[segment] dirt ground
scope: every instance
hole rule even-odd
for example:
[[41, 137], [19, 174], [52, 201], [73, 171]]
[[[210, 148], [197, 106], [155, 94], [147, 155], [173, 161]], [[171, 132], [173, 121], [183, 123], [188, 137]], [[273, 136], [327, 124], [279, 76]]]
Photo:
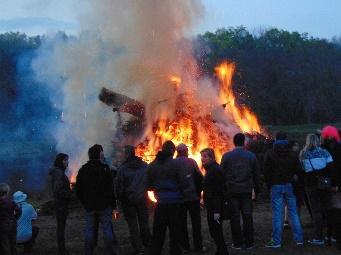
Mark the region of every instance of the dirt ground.
[[[230, 254], [288, 254], [292, 255], [319, 254], [341, 254], [336, 249], [335, 244], [331, 247], [312, 247], [307, 244], [302, 247], [297, 247], [293, 241], [290, 229], [284, 231], [284, 239], [282, 248], [275, 250], [268, 249], [264, 247], [271, 234], [271, 212], [269, 203], [263, 203], [256, 202], [254, 208], [255, 242], [255, 248], [250, 251], [236, 251], [231, 249], [231, 238], [229, 222], [224, 221], [224, 232], [226, 236], [226, 242], [228, 245]], [[40, 216], [39, 220], [35, 224], [40, 227], [40, 233], [37, 240], [33, 254], [42, 255], [50, 255], [57, 254], [56, 237], [56, 224], [53, 216]], [[77, 206], [72, 209], [68, 219], [66, 232], [67, 246], [71, 254], [83, 254], [83, 243], [84, 211]], [[119, 219], [114, 221], [114, 229], [119, 242], [119, 246], [120, 254], [130, 254], [132, 251], [130, 244], [127, 226], [121, 214]], [[206, 213], [204, 209], [202, 212], [202, 218], [204, 245], [208, 247], [208, 251], [204, 254], [214, 254], [215, 250], [214, 244], [210, 238], [207, 223], [205, 216]], [[306, 240], [312, 237], [313, 230], [310, 223], [310, 219], [304, 207], [302, 213], [302, 221]], [[103, 241], [100, 234], [99, 246], [95, 253], [99, 255], [105, 254]], [[168, 241], [166, 240], [165, 245], [164, 254], [168, 254]], [[19, 255], [22, 248], [19, 248]]]

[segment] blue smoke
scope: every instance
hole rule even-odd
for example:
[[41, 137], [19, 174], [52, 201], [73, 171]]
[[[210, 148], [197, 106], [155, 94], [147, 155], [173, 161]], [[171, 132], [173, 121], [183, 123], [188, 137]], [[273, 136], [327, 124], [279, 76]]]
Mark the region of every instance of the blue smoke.
[[1, 145], [0, 152], [0, 182], [7, 182], [16, 188], [28, 189], [31, 191], [38, 191], [44, 188], [48, 171], [55, 155], [55, 146], [56, 142], [53, 135], [55, 128], [60, 122], [60, 112], [52, 103], [50, 99], [51, 92], [48, 86], [35, 80], [35, 75], [31, 67], [32, 62], [37, 53], [37, 49], [30, 49], [22, 51], [18, 56], [13, 56], [12, 63], [14, 70], [13, 74], [12, 93], [9, 98], [2, 89], [0, 99], [8, 98], [1, 103], [3, 107], [0, 115], [2, 120], [0, 126], [0, 141]]

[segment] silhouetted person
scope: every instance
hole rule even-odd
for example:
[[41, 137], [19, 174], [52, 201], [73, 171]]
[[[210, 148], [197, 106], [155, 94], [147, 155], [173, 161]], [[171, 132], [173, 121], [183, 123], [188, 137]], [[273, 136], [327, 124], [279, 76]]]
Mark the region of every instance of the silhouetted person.
[[147, 177], [148, 189], [154, 191], [157, 202], [154, 214], [153, 229], [152, 240], [150, 254], [153, 255], [160, 255], [161, 253], [167, 228], [169, 229], [170, 247], [170, 255], [177, 255], [181, 254], [181, 249], [179, 244], [180, 232], [180, 225], [179, 221], [183, 204], [183, 192], [185, 185], [183, 175], [180, 170], [174, 163], [173, 156], [175, 152], [175, 145], [170, 141], [166, 141], [162, 147], [162, 151], [158, 152], [156, 158], [149, 166], [147, 172]]
[[149, 218], [147, 204], [147, 188], [146, 177], [148, 164], [146, 163], [140, 158], [135, 155], [135, 147], [128, 145], [123, 148], [123, 163], [118, 170], [116, 181], [116, 191], [117, 197], [121, 204], [124, 216], [127, 222], [130, 234], [131, 243], [134, 249], [134, 253], [139, 255], [147, 252], [149, 248], [151, 239], [151, 234], [149, 228]]
[[95, 239], [97, 235], [96, 231], [98, 230], [97, 226], [99, 221], [102, 227], [107, 254], [113, 255], [116, 254], [117, 246], [116, 238], [113, 231], [112, 218], [112, 214], [116, 207], [116, 202], [114, 192], [114, 187], [111, 172], [109, 166], [103, 163], [101, 159], [103, 158], [103, 151], [100, 146], [94, 145], [88, 150], [89, 161], [81, 167], [77, 175], [76, 186], [77, 195], [86, 211], [85, 222], [85, 254], [90, 255], [94, 254], [94, 246], [96, 242]]
[[[241, 249], [243, 248], [250, 249], [254, 247], [254, 233], [252, 209], [252, 191], [259, 192], [259, 169], [257, 159], [255, 155], [244, 148], [245, 138], [245, 134], [239, 133], [234, 136], [233, 140], [235, 147], [233, 150], [224, 154], [221, 161], [221, 167], [224, 174], [226, 186], [228, 194], [228, 199], [231, 204], [231, 217], [230, 222], [234, 249]], [[240, 223], [240, 215], [242, 216], [243, 224], [243, 232]]]
[[186, 186], [184, 192], [184, 205], [181, 218], [181, 235], [180, 242], [183, 252], [189, 252], [190, 248], [187, 226], [187, 213], [188, 211], [191, 218], [194, 247], [194, 252], [204, 251], [208, 248], [203, 247], [202, 240], [201, 224], [200, 207], [200, 199], [202, 188], [203, 176], [195, 160], [188, 157], [188, 147], [184, 144], [179, 144], [176, 148], [177, 153], [177, 157], [175, 160], [175, 164], [180, 168], [182, 173], [186, 179]]
[[16, 255], [16, 232], [17, 220], [21, 214], [21, 210], [17, 204], [9, 197], [9, 193], [10, 187], [5, 183], [0, 183], [0, 255]]
[[49, 174], [51, 179], [51, 183], [52, 191], [54, 202], [54, 206], [57, 223], [57, 237], [58, 249], [59, 255], [65, 255], [69, 253], [66, 251], [65, 242], [65, 232], [66, 222], [68, 214], [68, 208], [71, 196], [71, 192], [70, 183], [68, 178], [65, 173], [68, 166], [69, 160], [68, 154], [60, 153], [56, 156], [53, 167], [50, 170]]
[[216, 161], [215, 157], [214, 150], [210, 148], [207, 148], [201, 151], [201, 158], [202, 164], [206, 172], [204, 179], [204, 183], [203, 187], [204, 191], [203, 195], [206, 208], [207, 212], [207, 218], [210, 234], [214, 240], [217, 250], [215, 254], [218, 255], [227, 255], [228, 253], [226, 245], [224, 239], [222, 228], [223, 221], [223, 217], [222, 217], [226, 194], [226, 190], [223, 173], [219, 165]]

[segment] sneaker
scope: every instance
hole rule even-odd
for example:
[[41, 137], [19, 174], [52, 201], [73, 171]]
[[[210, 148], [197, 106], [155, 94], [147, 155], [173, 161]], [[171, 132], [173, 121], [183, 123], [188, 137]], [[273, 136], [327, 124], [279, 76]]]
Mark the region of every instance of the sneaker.
[[296, 242], [296, 245], [299, 246], [303, 246], [304, 244], [304, 242]]
[[238, 246], [234, 244], [232, 244], [232, 249], [237, 250], [242, 250], [242, 247], [240, 246]]
[[247, 246], [244, 248], [247, 250], [252, 250], [254, 248], [254, 244], [251, 245]]
[[204, 246], [200, 249], [195, 249], [194, 252], [197, 253], [203, 253], [207, 252], [208, 248]]
[[312, 239], [307, 241], [309, 242], [307, 243], [314, 245], [324, 245], [325, 243], [325, 241], [324, 240]]
[[270, 240], [265, 246], [266, 248], [270, 248], [275, 249], [281, 248], [281, 244], [275, 244], [274, 240]]

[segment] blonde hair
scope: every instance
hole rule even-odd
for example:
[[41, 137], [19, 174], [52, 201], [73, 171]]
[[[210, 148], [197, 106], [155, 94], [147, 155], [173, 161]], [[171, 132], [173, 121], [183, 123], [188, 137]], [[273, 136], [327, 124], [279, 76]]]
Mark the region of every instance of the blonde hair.
[[318, 136], [314, 134], [308, 134], [306, 138], [306, 143], [304, 147], [300, 153], [300, 158], [302, 159], [306, 151], [310, 151], [319, 147], [320, 145], [320, 140]]

